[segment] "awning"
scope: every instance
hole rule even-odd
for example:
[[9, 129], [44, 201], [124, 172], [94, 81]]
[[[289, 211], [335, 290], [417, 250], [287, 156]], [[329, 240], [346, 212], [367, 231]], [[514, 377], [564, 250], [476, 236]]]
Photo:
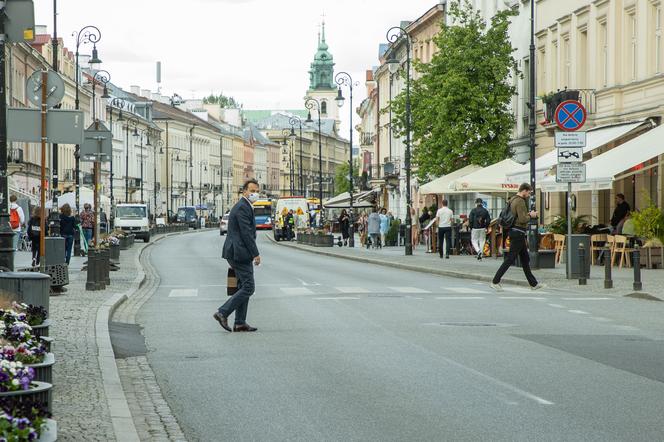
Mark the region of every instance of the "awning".
[[[370, 191], [360, 192], [353, 194], [353, 208], [369, 208], [374, 206], [374, 198], [376, 191], [372, 190]], [[325, 209], [344, 208], [350, 208], [350, 192], [344, 192], [326, 201], [323, 205]]]
[[[642, 122], [632, 123], [595, 128], [587, 132], [586, 146], [583, 154], [591, 152], [613, 141], [623, 137], [632, 131], [646, 123]], [[536, 180], [540, 181], [545, 179], [552, 167], [556, 166], [557, 162], [557, 150], [555, 149], [537, 158], [536, 159]], [[508, 181], [515, 183], [530, 182], [530, 164], [526, 163], [516, 170], [508, 175]]]
[[481, 166], [473, 165], [469, 165], [443, 176], [419, 187], [419, 194], [446, 194], [451, 192], [450, 184], [456, 179], [464, 176], [481, 169]]
[[454, 191], [453, 193], [489, 193], [517, 191], [520, 183], [512, 183], [507, 180], [507, 174], [516, 170], [523, 166], [511, 159], [506, 159], [499, 162], [481, 169], [459, 178], [451, 183], [450, 186]]
[[[621, 145], [585, 162], [586, 166], [586, 183], [573, 184], [572, 190], [575, 191], [611, 189], [615, 177], [632, 169], [636, 171], [646, 162], [664, 153], [664, 126], [659, 126]], [[540, 183], [542, 190], [548, 192], [567, 191], [567, 183], [556, 183], [555, 176], [549, 176]]]

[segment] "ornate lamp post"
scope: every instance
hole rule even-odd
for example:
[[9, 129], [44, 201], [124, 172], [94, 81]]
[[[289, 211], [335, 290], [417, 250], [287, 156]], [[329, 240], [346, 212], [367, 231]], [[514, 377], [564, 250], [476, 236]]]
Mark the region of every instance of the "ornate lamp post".
[[146, 135], [146, 142], [145, 147], [151, 147], [152, 145], [150, 142], [150, 137], [151, 129], [142, 129], [138, 132], [140, 132], [140, 156], [139, 160], [140, 166], [140, 203], [144, 205], [144, 185], [143, 166], [144, 160], [143, 162], [144, 150], [143, 139], [143, 135]]
[[[153, 154], [154, 163], [153, 164], [153, 175], [154, 179], [153, 184], [154, 209], [154, 215], [156, 221], [157, 211], [157, 154], [162, 155], [164, 152], [163, 147], [164, 143], [162, 139], [160, 138], [156, 140], [154, 145]], [[159, 147], [159, 151], [157, 151], [157, 147]]]
[[139, 121], [132, 117], [127, 118], [127, 123], [125, 127], [126, 140], [125, 163], [125, 203], [129, 202], [129, 151], [129, 130], [133, 125], [133, 137], [137, 139], [140, 135], [137, 130], [137, 128]]
[[323, 158], [322, 157], [322, 146], [321, 123], [321, 107], [320, 103], [316, 98], [308, 97], [305, 101], [305, 106], [308, 110], [308, 116], [304, 123], [313, 123], [311, 116], [311, 110], [315, 108], [317, 112], [318, 120], [319, 167], [319, 172], [318, 177], [319, 183], [319, 203], [320, 223], [319, 227], [322, 227], [324, 218], [323, 203], [323, 188], [322, 165]]
[[[109, 104], [109, 110], [110, 130], [113, 135], [113, 107], [118, 107], [120, 108], [117, 121], [120, 122], [124, 121], [122, 110], [126, 104], [125, 100], [121, 98], [113, 98]], [[111, 204], [112, 210], [115, 206], [114, 191], [114, 156], [112, 153], [110, 161], [110, 194]], [[114, 213], [113, 209], [111, 215]], [[114, 138], [112, 134], [112, 139]]]
[[[292, 116], [289, 120], [289, 124], [293, 127], [299, 125], [299, 181], [299, 195], [302, 196], [304, 195], [303, 175], [303, 149], [302, 124], [302, 120], [297, 116]], [[294, 130], [292, 128], [290, 138], [294, 143], [294, 137], [295, 135]]]
[[[75, 109], [79, 111], [80, 107], [79, 93], [80, 83], [79, 50], [81, 45], [91, 43], [93, 44], [92, 56], [89, 62], [91, 69], [101, 64], [101, 60], [99, 59], [96, 44], [101, 38], [101, 33], [96, 26], [89, 25], [80, 29], [79, 31], [72, 34], [76, 40], [75, 63]], [[80, 185], [80, 145], [76, 145], [75, 152], [75, 197], [77, 209], [79, 205]]]
[[191, 184], [192, 189], [191, 200], [191, 204], [194, 205], [193, 180], [193, 132], [196, 125], [194, 122], [189, 130], [189, 181], [187, 181], [185, 176], [185, 205], [187, 205], [188, 189], [188, 185]]
[[[406, 183], [406, 227], [405, 250], [405, 255], [412, 255], [411, 230], [411, 207], [412, 203], [411, 198], [411, 190], [410, 186], [411, 176], [410, 160], [411, 154], [411, 116], [410, 82], [411, 72], [410, 74], [411, 57], [410, 52], [411, 50], [412, 40], [404, 28], [397, 26], [390, 28], [387, 32], [386, 37], [389, 43], [393, 45], [401, 39], [405, 40], [406, 50], [406, 99], [405, 104], [406, 122], [405, 126], [406, 132], [405, 155]], [[392, 54], [391, 58], [386, 61], [391, 72], [393, 73], [397, 71], [401, 64], [399, 60]]]
[[346, 72], [338, 72], [335, 77], [335, 81], [338, 86], [338, 94], [336, 100], [338, 106], [342, 107], [345, 100], [342, 94], [341, 86], [347, 86], [349, 89], [350, 128], [349, 133], [350, 146], [349, 163], [349, 179], [350, 211], [349, 215], [350, 219], [349, 238], [348, 247], [354, 247], [354, 223], [353, 200], [353, 116], [353, 86], [359, 86], [359, 82], [354, 83], [351, 76]]
[[[198, 160], [199, 166], [199, 209], [201, 213], [199, 214], [202, 216], [203, 207], [202, 202], [202, 177], [203, 171], [207, 172], [208, 170], [207, 166], [209, 164], [206, 160], [200, 160], [199, 162]], [[193, 199], [192, 202], [193, 204]]]
[[[295, 188], [294, 181], [294, 175], [293, 152], [293, 139], [296, 137], [294, 132], [294, 128], [292, 126], [291, 129], [283, 129], [282, 133], [285, 137], [282, 144], [284, 147], [283, 153], [284, 157], [284, 162], [287, 162], [289, 165], [289, 185], [290, 195], [293, 196]], [[288, 151], [285, 147], [289, 146]]]

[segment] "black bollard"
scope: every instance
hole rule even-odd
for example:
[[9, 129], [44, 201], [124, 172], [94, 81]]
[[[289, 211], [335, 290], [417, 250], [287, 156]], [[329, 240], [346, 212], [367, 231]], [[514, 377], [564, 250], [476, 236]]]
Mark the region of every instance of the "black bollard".
[[101, 273], [102, 277], [101, 282], [102, 280], [105, 286], [110, 285], [110, 251], [107, 249], [102, 249], [98, 252], [100, 257], [99, 262], [101, 269]]
[[611, 248], [608, 246], [606, 246], [603, 253], [604, 257], [605, 274], [604, 287], [606, 289], [612, 289], [613, 287], [612, 275], [611, 260]]
[[584, 246], [581, 242], [578, 247], [579, 265], [581, 266], [579, 274], [579, 282], [578, 280], [579, 285], [587, 285], [586, 265], [585, 256], [585, 250]]
[[89, 249], [87, 258], [87, 269], [86, 290], [91, 291], [98, 290], [97, 275], [97, 255], [93, 249]]
[[632, 262], [634, 270], [634, 274], [633, 291], [641, 291], [643, 286], [642, 285], [641, 277], [640, 254], [640, 250], [638, 245], [635, 245], [633, 253], [633, 262]]

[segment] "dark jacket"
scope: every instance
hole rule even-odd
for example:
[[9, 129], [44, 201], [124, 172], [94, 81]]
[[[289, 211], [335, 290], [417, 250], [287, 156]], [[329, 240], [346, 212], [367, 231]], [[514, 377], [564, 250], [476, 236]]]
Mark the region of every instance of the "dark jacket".
[[419, 221], [420, 225], [424, 226], [429, 220], [430, 222], [431, 217], [430, 213], [427, 211], [428, 212], [424, 212], [419, 218]]
[[[34, 243], [39, 241], [41, 235], [40, 222], [40, 218], [31, 217], [28, 223], [26, 232], [30, 241]], [[46, 234], [48, 234], [48, 222], [45, 226]]]
[[241, 198], [239, 202], [234, 205], [230, 212], [228, 220], [228, 232], [223, 246], [222, 257], [225, 259], [238, 262], [249, 262], [254, 258], [260, 255], [256, 243], [256, 227], [253, 207], [245, 198]]
[[487, 209], [482, 206], [478, 206], [471, 210], [469, 217], [469, 224], [471, 229], [480, 229], [487, 228], [491, 221], [491, 217]]
[[527, 230], [528, 224], [530, 220], [530, 216], [527, 204], [527, 200], [519, 195], [513, 197], [510, 201], [510, 210], [514, 215], [515, 219], [513, 227], [523, 231]]
[[623, 202], [617, 205], [613, 213], [610, 223], [615, 229], [618, 225], [625, 217], [631, 210], [630, 206], [625, 200]]
[[75, 235], [75, 227], [77, 223], [76, 218], [72, 216], [66, 216], [62, 214], [60, 216], [60, 231], [62, 236], [71, 236]]

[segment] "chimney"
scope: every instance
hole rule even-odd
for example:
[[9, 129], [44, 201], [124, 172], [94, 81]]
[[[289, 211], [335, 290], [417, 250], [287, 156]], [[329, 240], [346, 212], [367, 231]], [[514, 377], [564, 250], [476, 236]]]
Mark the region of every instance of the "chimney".
[[135, 95], [140, 95], [140, 87], [136, 85], [131, 85], [130, 88], [131, 93]]
[[140, 95], [141, 96], [149, 99], [151, 96], [151, 91], [148, 89], [142, 89]]
[[374, 80], [373, 75], [373, 70], [369, 69], [370, 70], [366, 70], [366, 81], [372, 81]]

